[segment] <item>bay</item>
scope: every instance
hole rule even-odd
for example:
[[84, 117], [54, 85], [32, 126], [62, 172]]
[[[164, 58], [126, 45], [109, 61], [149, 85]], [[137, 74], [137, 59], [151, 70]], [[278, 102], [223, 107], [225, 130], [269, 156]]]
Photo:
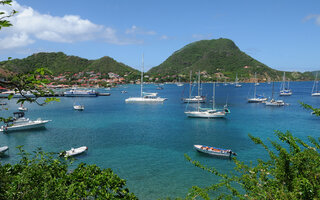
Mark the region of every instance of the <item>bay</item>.
[[[287, 97], [278, 97], [280, 83], [275, 83], [276, 98], [283, 100], [290, 105], [282, 107], [267, 107], [263, 104], [247, 104], [247, 98], [253, 96], [253, 84], [245, 84], [240, 88], [236, 88], [232, 85], [224, 86], [221, 82], [216, 88], [216, 104], [221, 107], [227, 102], [232, 113], [225, 119], [205, 119], [187, 118], [184, 113], [187, 104], [181, 103], [181, 98], [188, 95], [188, 84], [183, 87], [178, 87], [173, 84], [165, 84], [163, 90], [156, 90], [156, 85], [148, 84], [144, 86], [145, 91], [157, 91], [159, 96], [169, 98], [164, 103], [156, 104], [126, 104], [125, 99], [131, 96], [138, 96], [140, 91], [140, 85], [127, 85], [114, 88], [110, 91], [98, 90], [111, 93], [111, 96], [106, 96], [83, 98], [62, 97], [60, 102], [53, 102], [45, 106], [39, 106], [35, 104], [24, 104], [29, 110], [25, 115], [31, 119], [40, 118], [53, 120], [46, 125], [46, 129], [0, 134], [0, 146], [9, 145], [9, 156], [1, 159], [1, 163], [14, 163], [19, 160], [18, 151], [15, 147], [22, 144], [25, 150], [31, 152], [40, 146], [44, 151], [53, 152], [59, 152], [70, 149], [71, 147], [88, 146], [88, 152], [78, 157], [76, 163], [84, 162], [90, 164], [95, 164], [103, 168], [110, 168], [122, 178], [126, 179], [128, 188], [141, 199], [153, 199], [169, 197], [184, 197], [193, 185], [206, 186], [218, 182], [218, 178], [194, 166], [186, 161], [183, 154], [187, 154], [192, 158], [208, 166], [212, 166], [224, 173], [232, 172], [234, 166], [230, 160], [211, 157], [196, 152], [193, 148], [193, 144], [202, 144], [224, 148], [229, 148], [238, 154], [238, 159], [247, 162], [266, 157], [266, 153], [260, 146], [254, 145], [247, 135], [250, 134], [260, 137], [264, 142], [268, 139], [275, 140], [274, 130], [284, 131], [289, 130], [295, 136], [305, 140], [308, 136], [319, 137], [320, 119], [301, 107], [299, 101], [309, 104], [315, 107], [320, 107], [320, 97], [311, 97], [312, 82], [291, 82], [290, 86], [294, 95]], [[272, 89], [272, 84], [262, 83], [257, 88], [257, 93], [270, 97]], [[14, 101], [8, 101], [7, 110], [1, 109], [1, 116], [8, 116], [17, 110], [18, 106]], [[203, 84], [202, 92], [209, 100], [212, 96], [212, 84]], [[76, 102], [86, 105], [85, 110], [81, 112], [73, 110], [72, 105]], [[122, 89], [129, 93], [121, 93]]]

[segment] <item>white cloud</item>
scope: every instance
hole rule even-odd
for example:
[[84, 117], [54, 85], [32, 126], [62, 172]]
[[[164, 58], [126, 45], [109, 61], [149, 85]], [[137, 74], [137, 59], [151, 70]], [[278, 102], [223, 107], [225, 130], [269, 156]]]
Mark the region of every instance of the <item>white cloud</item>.
[[19, 34], [15, 34], [2, 38], [0, 38], [0, 49], [9, 49], [26, 46], [30, 44], [34, 43], [34, 40], [30, 39], [28, 35], [25, 33], [21, 33]]
[[13, 25], [12, 27], [3, 29], [0, 36], [0, 50], [4, 49], [22, 47], [33, 43], [37, 40], [40, 40], [63, 43], [72, 43], [81, 41], [96, 40], [102, 40], [108, 43], [122, 45], [126, 44], [139, 43], [139, 41], [125, 39], [121, 39], [116, 35], [116, 31], [112, 28], [101, 25], [97, 25], [86, 19], [82, 19], [80, 16], [74, 15], [66, 15], [62, 17], [54, 16], [46, 14], [41, 14], [30, 7], [22, 6], [13, 0], [12, 7], [6, 7], [1, 10], [9, 11], [9, 9], [14, 9], [18, 11], [17, 14], [9, 19]]
[[156, 32], [151, 30], [152, 31], [146, 31], [142, 29], [137, 27], [138, 26], [133, 25], [130, 29], [127, 29], [125, 33], [128, 34], [132, 34], [147, 35], [154, 35], [158, 34]]
[[318, 14], [312, 14], [307, 16], [304, 18], [304, 22], [305, 21], [313, 20], [314, 19], [316, 24], [320, 26], [320, 14], [316, 15]]

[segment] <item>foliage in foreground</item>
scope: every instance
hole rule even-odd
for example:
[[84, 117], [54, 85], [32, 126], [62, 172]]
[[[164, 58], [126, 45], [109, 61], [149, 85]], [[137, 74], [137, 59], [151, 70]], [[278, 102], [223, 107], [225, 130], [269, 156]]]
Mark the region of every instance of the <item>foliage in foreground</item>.
[[137, 199], [134, 194], [129, 192], [129, 190], [125, 187], [126, 181], [113, 173], [111, 169], [101, 169], [95, 165], [87, 165], [83, 163], [79, 164], [74, 170], [68, 171], [71, 163], [70, 161], [59, 158], [53, 153], [45, 153], [40, 149], [32, 155], [27, 153], [19, 146], [21, 158], [19, 163], [14, 165], [8, 164], [2, 165], [0, 164], [0, 199], [77, 199]]
[[254, 143], [262, 146], [267, 152], [269, 156], [269, 160], [263, 159], [258, 159], [256, 165], [252, 164], [248, 165], [234, 158], [232, 159], [236, 165], [235, 169], [237, 174], [233, 175], [221, 174], [214, 168], [210, 168], [202, 165], [197, 161], [193, 161], [189, 156], [185, 155], [190, 162], [196, 166], [213, 174], [221, 177], [221, 181], [204, 188], [194, 186], [187, 195], [187, 199], [196, 199], [201, 198], [206, 199], [210, 199], [209, 194], [221, 188], [225, 188], [230, 192], [224, 193], [219, 192], [217, 199], [232, 199], [235, 197], [241, 199], [319, 199], [320, 197], [320, 138], [317, 139], [310, 137], [307, 145], [307, 143], [295, 137], [289, 132], [283, 133], [276, 130], [275, 134], [283, 144], [271, 140], [272, 148], [269, 147], [259, 138], [248, 135]]

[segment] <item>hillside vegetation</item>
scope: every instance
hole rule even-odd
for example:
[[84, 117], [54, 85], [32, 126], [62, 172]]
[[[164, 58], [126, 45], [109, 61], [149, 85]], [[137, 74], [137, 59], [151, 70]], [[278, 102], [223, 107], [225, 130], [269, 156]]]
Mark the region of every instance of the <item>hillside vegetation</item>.
[[75, 56], [69, 56], [61, 52], [56, 52], [52, 53], [40, 53], [34, 54], [26, 58], [22, 59], [14, 59], [7, 62], [0, 62], [0, 67], [11, 71], [25, 73], [36, 69], [37, 68], [43, 67], [47, 68], [53, 72], [53, 74], [58, 74], [66, 72], [76, 73], [82, 71], [93, 71], [97, 72], [106, 73], [112, 72], [121, 75], [132, 72], [133, 73], [138, 73], [138, 71], [122, 63], [118, 62], [111, 58], [106, 56], [96, 60], [90, 60], [82, 58]]
[[[222, 79], [234, 80], [237, 73], [239, 79], [245, 81], [253, 77], [256, 71], [259, 80], [281, 80], [282, 78], [283, 72], [273, 69], [249, 56], [238, 48], [233, 41], [227, 39], [219, 38], [221, 39], [203, 40], [189, 44], [175, 52], [160, 65], [150, 69], [148, 73], [153, 74], [169, 75], [176, 74], [185, 75], [189, 74], [190, 70], [194, 72], [200, 71], [213, 77], [219, 77]], [[311, 74], [305, 74], [298, 72], [289, 72], [285, 75], [291, 80], [307, 80], [311, 78]]]

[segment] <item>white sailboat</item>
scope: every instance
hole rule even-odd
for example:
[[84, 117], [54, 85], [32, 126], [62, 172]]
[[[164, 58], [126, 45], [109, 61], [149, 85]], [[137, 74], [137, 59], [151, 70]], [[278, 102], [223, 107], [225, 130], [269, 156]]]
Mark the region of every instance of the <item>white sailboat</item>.
[[239, 84], [238, 79], [237, 73], [236, 73], [235, 86], [236, 87], [243, 87], [241, 86], [243, 85]]
[[317, 71], [313, 86], [311, 96], [320, 96], [320, 91], [318, 89], [318, 80], [317, 79], [318, 73]]
[[130, 97], [126, 99], [125, 100], [126, 103], [154, 103], [163, 102], [168, 99], [166, 98], [162, 98], [157, 96], [157, 93], [149, 93], [143, 92], [143, 82], [144, 64], [144, 59], [142, 56], [142, 68], [141, 77], [141, 81], [140, 85], [141, 91], [140, 97]]
[[83, 107], [85, 106], [80, 104], [77, 104], [73, 105], [74, 110], [83, 111], [85, 107]]
[[192, 96], [192, 86], [193, 84], [191, 79], [192, 73], [192, 71], [190, 71], [190, 80], [189, 93], [189, 97], [187, 98], [183, 98], [183, 102], [186, 103], [205, 103], [206, 98], [205, 96], [201, 96], [200, 91], [200, 72], [199, 70], [198, 77], [198, 95], [196, 96]]
[[257, 83], [256, 85], [257, 81], [256, 74], [255, 72], [255, 79], [254, 90], [254, 94], [253, 98], [248, 98], [248, 103], [259, 103], [263, 102], [267, 100], [267, 98], [265, 98], [265, 97], [261, 95], [257, 95], [256, 93], [256, 89]]
[[175, 84], [179, 87], [180, 87], [184, 85], [184, 84], [180, 82], [180, 75], [179, 78], [179, 82]]
[[283, 100], [275, 100], [274, 97], [274, 83], [273, 81], [272, 93], [272, 97], [270, 101], [265, 101], [265, 105], [268, 106], [284, 106], [285, 104]]
[[281, 85], [280, 92], [280, 96], [291, 96], [292, 94], [292, 92], [289, 88], [289, 80], [288, 83], [288, 87], [286, 87], [285, 73], [284, 71], [283, 80], [283, 81]]
[[186, 111], [185, 113], [188, 117], [205, 118], [222, 118], [226, 116], [226, 115], [230, 113], [229, 109], [226, 108], [226, 107], [223, 109], [216, 109], [215, 106], [215, 81], [213, 84], [213, 93], [212, 108], [201, 108], [200, 105], [199, 101], [198, 103], [198, 109], [195, 111]]

